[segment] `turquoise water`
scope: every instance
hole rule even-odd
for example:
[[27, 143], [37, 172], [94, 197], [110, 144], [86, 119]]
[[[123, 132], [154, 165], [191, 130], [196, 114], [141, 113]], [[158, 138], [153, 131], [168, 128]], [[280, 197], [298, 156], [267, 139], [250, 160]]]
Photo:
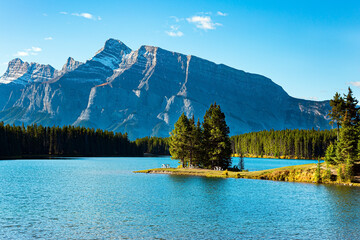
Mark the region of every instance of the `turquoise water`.
[[[360, 189], [342, 186], [334, 186], [241, 179], [229, 179], [143, 174], [133, 174], [134, 170], [158, 167], [163, 163], [176, 164], [167, 157], [163, 158], [84, 158], [60, 160], [32, 160], [0, 161], [0, 239], [156, 239], [240, 239], [244, 238], [261, 239], [360, 239]], [[259, 170], [269, 168], [308, 163], [313, 161], [289, 160], [245, 159], [245, 167], [250, 170]]]

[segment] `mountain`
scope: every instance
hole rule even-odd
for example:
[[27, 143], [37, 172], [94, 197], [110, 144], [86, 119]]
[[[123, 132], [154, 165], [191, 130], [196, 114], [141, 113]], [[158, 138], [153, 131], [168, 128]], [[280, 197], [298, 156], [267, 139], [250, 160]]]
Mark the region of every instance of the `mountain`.
[[155, 136], [168, 136], [174, 124], [182, 112], [201, 119], [209, 105], [216, 101], [221, 107], [224, 113], [232, 135], [242, 133], [267, 129], [281, 129], [292, 128], [309, 129], [329, 129], [329, 120], [326, 116], [330, 108], [327, 100], [321, 102], [298, 99], [289, 96], [283, 89], [268, 78], [257, 74], [252, 74], [190, 55], [185, 55], [151, 46], [142, 46], [137, 50], [133, 51], [119, 40], [109, 39], [94, 57], [83, 63], [78, 62], [71, 58], [68, 59], [63, 68], [59, 71], [48, 65], [24, 62], [18, 58], [9, 62], [8, 68], [0, 80], [0, 121], [12, 124], [29, 124], [36, 123], [46, 125], [74, 125], [99, 128], [115, 131], [127, 132], [131, 139], [150, 135]]

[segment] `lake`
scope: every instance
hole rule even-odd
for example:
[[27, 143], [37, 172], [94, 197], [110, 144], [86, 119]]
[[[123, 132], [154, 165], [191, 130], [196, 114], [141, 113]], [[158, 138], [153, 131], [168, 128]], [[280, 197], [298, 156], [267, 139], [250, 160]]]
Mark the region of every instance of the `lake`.
[[[164, 162], [176, 167], [176, 162], [167, 157], [159, 158], [85, 158], [50, 160], [22, 160], [0, 161], [0, 239], [29, 239], [33, 238], [50, 239], [236, 239], [248, 238], [253, 239], [360, 239], [360, 188], [341, 186], [294, 183], [244, 179], [231, 179], [145, 174], [135, 174], [131, 171], [159, 167]], [[251, 170], [259, 170], [285, 166], [309, 163], [317, 161], [292, 160], [255, 159], [245, 158], [245, 168]]]

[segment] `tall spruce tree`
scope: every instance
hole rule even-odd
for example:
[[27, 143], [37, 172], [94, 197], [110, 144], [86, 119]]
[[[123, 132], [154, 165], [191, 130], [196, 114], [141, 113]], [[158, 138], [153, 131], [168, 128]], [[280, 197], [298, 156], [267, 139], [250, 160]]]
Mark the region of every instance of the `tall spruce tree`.
[[358, 101], [354, 96], [353, 98], [353, 93], [350, 87], [348, 89], [348, 93], [345, 97], [345, 108], [344, 106], [345, 113], [343, 114], [347, 114], [347, 121], [349, 121], [349, 124], [353, 126], [358, 126], [359, 120], [359, 108], [357, 107]]
[[224, 168], [228, 168], [231, 164], [231, 144], [229, 136], [229, 128], [226, 123], [224, 113], [221, 111], [220, 106], [215, 103], [210, 105], [210, 107], [206, 112], [204, 118], [203, 128], [204, 144], [204, 148], [206, 151], [207, 156], [211, 164], [211, 168], [218, 166]]
[[329, 112], [328, 116], [332, 119], [330, 122], [331, 126], [332, 125], [336, 123], [337, 129], [337, 138], [339, 141], [339, 128], [341, 125], [342, 118], [344, 114], [345, 103], [344, 100], [338, 92], [336, 92], [334, 96], [330, 101], [331, 110]]
[[196, 125], [193, 129], [192, 137], [193, 141], [193, 148], [194, 146], [193, 155], [193, 163], [195, 166], [204, 167], [206, 164], [206, 155], [203, 146], [203, 132], [199, 118]]
[[189, 131], [190, 133], [189, 124], [189, 120], [185, 114], [183, 113], [175, 124], [174, 128], [170, 134], [169, 145], [169, 150], [171, 155], [171, 159], [178, 160], [180, 161], [182, 167], [186, 167], [186, 161], [189, 155], [188, 150], [187, 152], [190, 138], [189, 140]]

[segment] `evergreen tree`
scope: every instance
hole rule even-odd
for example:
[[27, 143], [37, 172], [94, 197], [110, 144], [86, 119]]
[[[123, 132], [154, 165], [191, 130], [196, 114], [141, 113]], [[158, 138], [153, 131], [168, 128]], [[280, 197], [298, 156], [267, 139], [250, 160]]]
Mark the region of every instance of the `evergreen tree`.
[[352, 167], [357, 156], [358, 144], [358, 140], [359, 132], [358, 134], [359, 122], [359, 110], [357, 106], [358, 101], [353, 97], [351, 88], [349, 88], [348, 93], [345, 97], [345, 103], [344, 112], [342, 118], [342, 127], [340, 131], [340, 135], [336, 151], [336, 159], [337, 163], [345, 163], [351, 167]]
[[344, 121], [342, 127], [340, 131], [340, 136], [336, 149], [336, 162], [340, 164], [340, 163], [344, 163], [347, 158], [355, 159], [355, 158], [357, 154], [357, 138], [358, 134], [357, 129], [356, 127], [351, 125], [350, 123], [350, 119], [347, 117], [347, 113], [345, 113]]
[[196, 125], [193, 129], [192, 137], [193, 145], [193, 164], [197, 166], [204, 167], [206, 164], [206, 154], [204, 150], [203, 143], [203, 132], [200, 121], [198, 120]]
[[336, 161], [336, 144], [335, 147], [333, 143], [331, 143], [326, 150], [325, 155], [325, 162], [328, 164], [334, 164], [336, 163], [335, 159]]
[[331, 100], [330, 101], [331, 110], [329, 112], [328, 116], [332, 119], [329, 123], [333, 125], [335, 122], [337, 126], [337, 139], [339, 139], [339, 128], [341, 124], [342, 119], [345, 106], [345, 104], [344, 100], [338, 92], [336, 92], [333, 99]]
[[186, 167], [186, 162], [185, 162], [188, 156], [187, 148], [189, 139], [189, 120], [184, 113], [183, 113], [175, 124], [174, 128], [170, 134], [169, 145], [169, 150], [171, 155], [171, 159], [175, 159], [180, 161], [182, 167]]
[[203, 126], [204, 132], [204, 149], [206, 150], [207, 156], [211, 164], [211, 168], [218, 166], [224, 168], [228, 168], [231, 164], [231, 144], [229, 136], [229, 128], [225, 121], [225, 114], [221, 111], [220, 106], [215, 103], [210, 106], [210, 107], [205, 113]]
[[348, 90], [348, 94], [345, 97], [345, 106], [344, 111], [345, 109], [344, 118], [346, 113], [347, 117], [348, 124], [349, 124], [353, 126], [357, 126], [359, 122], [359, 112], [358, 114], [359, 108], [357, 107], [358, 101], [354, 96], [353, 98], [353, 96], [351, 88], [349, 86]]

